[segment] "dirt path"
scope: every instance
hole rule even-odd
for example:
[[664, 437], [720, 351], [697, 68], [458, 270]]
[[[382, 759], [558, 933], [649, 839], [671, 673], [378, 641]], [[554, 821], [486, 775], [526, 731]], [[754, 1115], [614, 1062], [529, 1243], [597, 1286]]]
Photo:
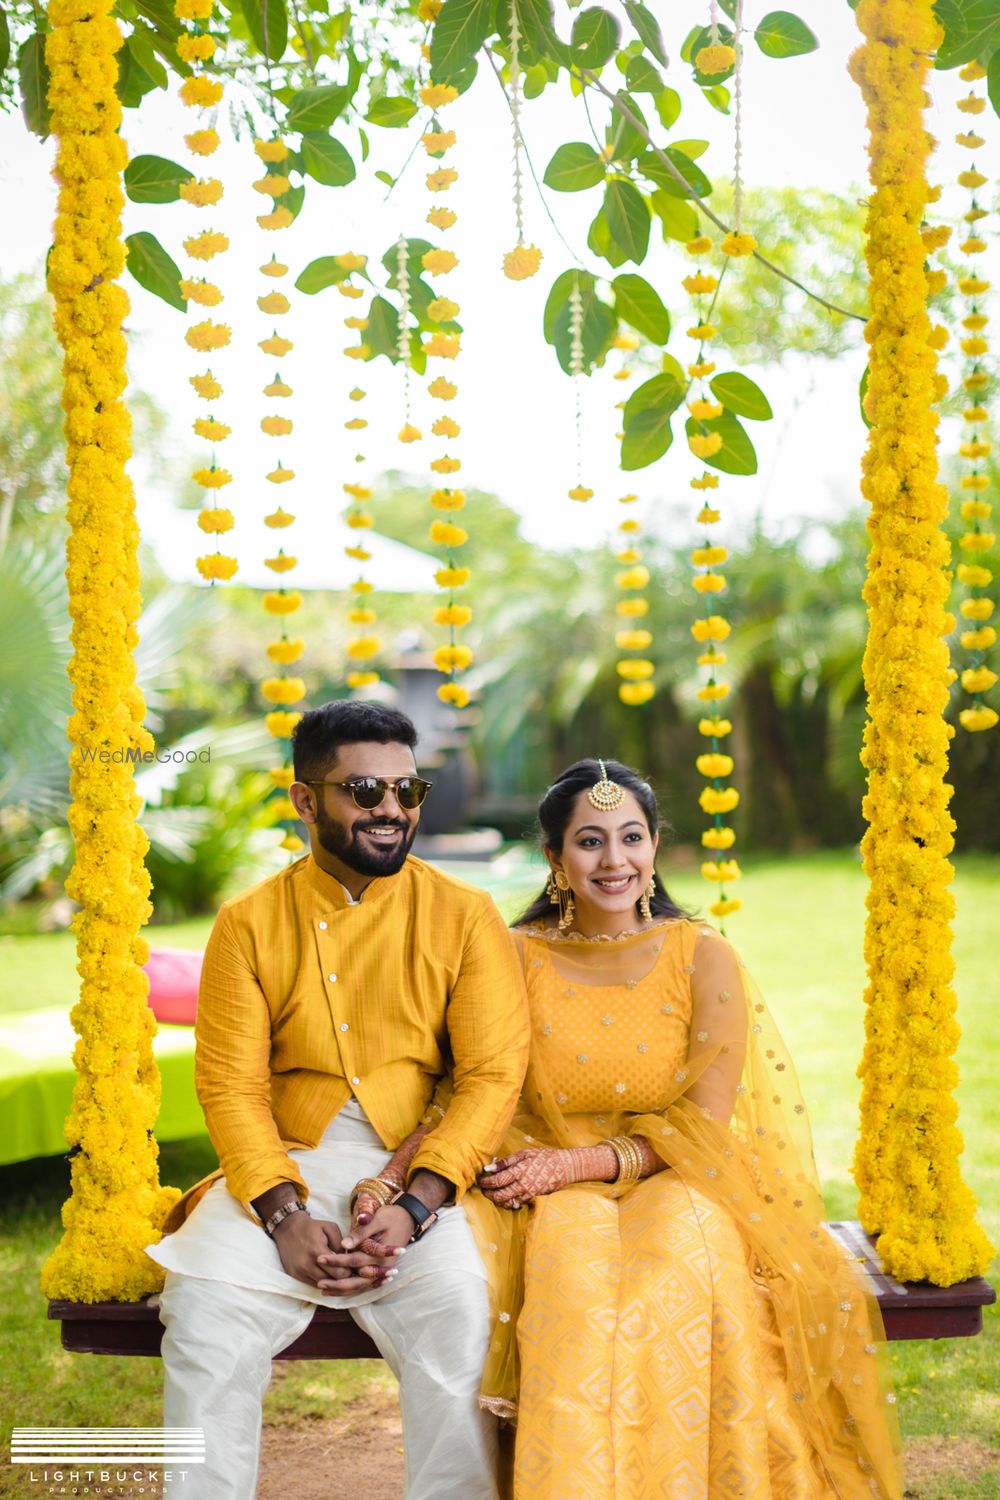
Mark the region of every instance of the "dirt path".
[[347, 1407], [340, 1417], [326, 1421], [311, 1421], [265, 1430], [256, 1500], [331, 1500], [337, 1495], [354, 1493], [368, 1500], [401, 1500], [404, 1490], [404, 1465], [398, 1401], [391, 1392], [369, 1394]]

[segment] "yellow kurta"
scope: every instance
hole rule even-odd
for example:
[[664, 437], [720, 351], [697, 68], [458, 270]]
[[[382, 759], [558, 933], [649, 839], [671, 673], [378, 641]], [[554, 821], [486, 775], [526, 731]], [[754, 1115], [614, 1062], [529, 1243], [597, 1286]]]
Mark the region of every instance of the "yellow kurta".
[[[318, 867], [310, 854], [221, 907], [206, 950], [196, 1025], [196, 1088], [229, 1191], [246, 1206], [278, 1182], [291, 1181], [305, 1198], [306, 1186], [288, 1150], [316, 1146], [330, 1122], [353, 1094], [389, 1150], [418, 1126], [438, 1079], [450, 1074], [455, 1084], [445, 1116], [421, 1146], [411, 1170], [432, 1169], [456, 1184], [459, 1197], [497, 1148], [513, 1114], [526, 1063], [529, 1035], [523, 973], [510, 935], [490, 896], [410, 856], [397, 876], [375, 878], [353, 905], [338, 881]], [[189, 1194], [166, 1227], [175, 1228], [217, 1172]]]
[[[741, 972], [717, 935], [692, 922], [663, 925], [649, 972], [620, 984], [570, 982], [550, 944], [529, 941], [525, 953], [534, 1045], [525, 1091], [524, 1141], [589, 1144], [626, 1129], [648, 1134], [662, 1154], [676, 1140], [674, 1166], [624, 1191], [584, 1183], [538, 1199], [518, 1218], [524, 1230], [524, 1292], [517, 1323], [520, 1377], [514, 1475], [514, 1500], [811, 1500], [898, 1495], [893, 1440], [881, 1395], [868, 1312], [845, 1267], [828, 1316], [841, 1331], [832, 1385], [817, 1384], [817, 1369], [791, 1376], [778, 1322], [789, 1317], [776, 1289], [787, 1285], [742, 1232], [721, 1193], [719, 1165], [739, 1154], [737, 1138], [710, 1154], [688, 1156], [682, 1105], [665, 1109], [692, 1076], [692, 1053], [712, 1045], [717, 1025], [708, 1009], [692, 1017], [692, 976], [705, 939], [726, 986], [710, 993], [715, 1013], [725, 1018], [721, 1054], [739, 1049]], [[779, 1088], [786, 1089], [789, 1066], [773, 1047], [767, 1054]], [[556, 1101], [564, 1122], [555, 1133], [546, 1122], [545, 1096]], [[775, 1192], [789, 1194], [789, 1214], [803, 1207], [784, 1184], [780, 1166], [774, 1168]], [[821, 1324], [804, 1327], [805, 1343], [828, 1330]], [[745, 1214], [752, 1188], [733, 1194]], [[800, 1304], [804, 1324], [814, 1315], [807, 1296]], [[711, 1097], [711, 1075], [704, 1073], [702, 1099]], [[825, 1289], [828, 1295], [842, 1274], [838, 1265]]]

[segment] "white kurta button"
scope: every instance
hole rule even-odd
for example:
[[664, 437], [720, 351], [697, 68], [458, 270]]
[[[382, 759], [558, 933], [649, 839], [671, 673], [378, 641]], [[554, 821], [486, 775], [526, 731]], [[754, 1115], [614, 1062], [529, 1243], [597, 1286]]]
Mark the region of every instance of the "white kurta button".
[[360, 1077], [354, 1076], [351, 1081], [353, 1085], [358, 1085], [361, 1081]]
[[328, 923], [324, 920], [320, 920], [318, 924], [320, 930], [326, 930]]
[[339, 1028], [341, 1032], [346, 1032], [350, 1029], [348, 1023], [341, 1023]]
[[335, 973], [331, 973], [328, 977], [331, 983], [337, 982], [337, 976]]

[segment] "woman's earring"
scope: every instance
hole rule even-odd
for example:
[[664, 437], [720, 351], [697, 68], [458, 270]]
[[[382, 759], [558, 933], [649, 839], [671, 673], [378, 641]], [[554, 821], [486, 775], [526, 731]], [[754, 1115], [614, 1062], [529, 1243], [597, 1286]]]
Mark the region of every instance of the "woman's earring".
[[560, 914], [558, 925], [559, 931], [564, 931], [572, 925], [575, 910], [573, 895], [568, 878], [563, 870], [555, 872], [554, 879], [557, 890], [557, 898], [560, 909]]
[[639, 904], [640, 915], [644, 921], [650, 921], [652, 917], [651, 902], [656, 890], [655, 881], [655, 875], [650, 880], [640, 899]]
[[550, 872], [547, 884], [547, 892], [551, 904], [555, 905], [559, 905], [559, 895], [555, 876], [554, 872]]

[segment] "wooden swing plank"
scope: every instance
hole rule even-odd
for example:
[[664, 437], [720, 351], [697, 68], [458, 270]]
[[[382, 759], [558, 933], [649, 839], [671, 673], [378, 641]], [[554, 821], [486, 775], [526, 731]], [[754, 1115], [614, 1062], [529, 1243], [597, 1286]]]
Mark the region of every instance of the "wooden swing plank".
[[[835, 1221], [828, 1226], [834, 1237], [865, 1268], [881, 1310], [889, 1341], [973, 1336], [982, 1330], [983, 1308], [996, 1302], [996, 1290], [983, 1278], [977, 1278], [943, 1289], [924, 1283], [900, 1284], [884, 1272], [871, 1240], [856, 1221]], [[76, 1353], [159, 1357], [162, 1331], [156, 1307], [147, 1301], [132, 1304], [111, 1302], [90, 1304], [53, 1299], [49, 1304], [48, 1319], [60, 1322], [62, 1347]], [[306, 1332], [276, 1358], [280, 1360], [378, 1358], [378, 1350], [370, 1338], [356, 1325], [348, 1311], [319, 1306]]]

